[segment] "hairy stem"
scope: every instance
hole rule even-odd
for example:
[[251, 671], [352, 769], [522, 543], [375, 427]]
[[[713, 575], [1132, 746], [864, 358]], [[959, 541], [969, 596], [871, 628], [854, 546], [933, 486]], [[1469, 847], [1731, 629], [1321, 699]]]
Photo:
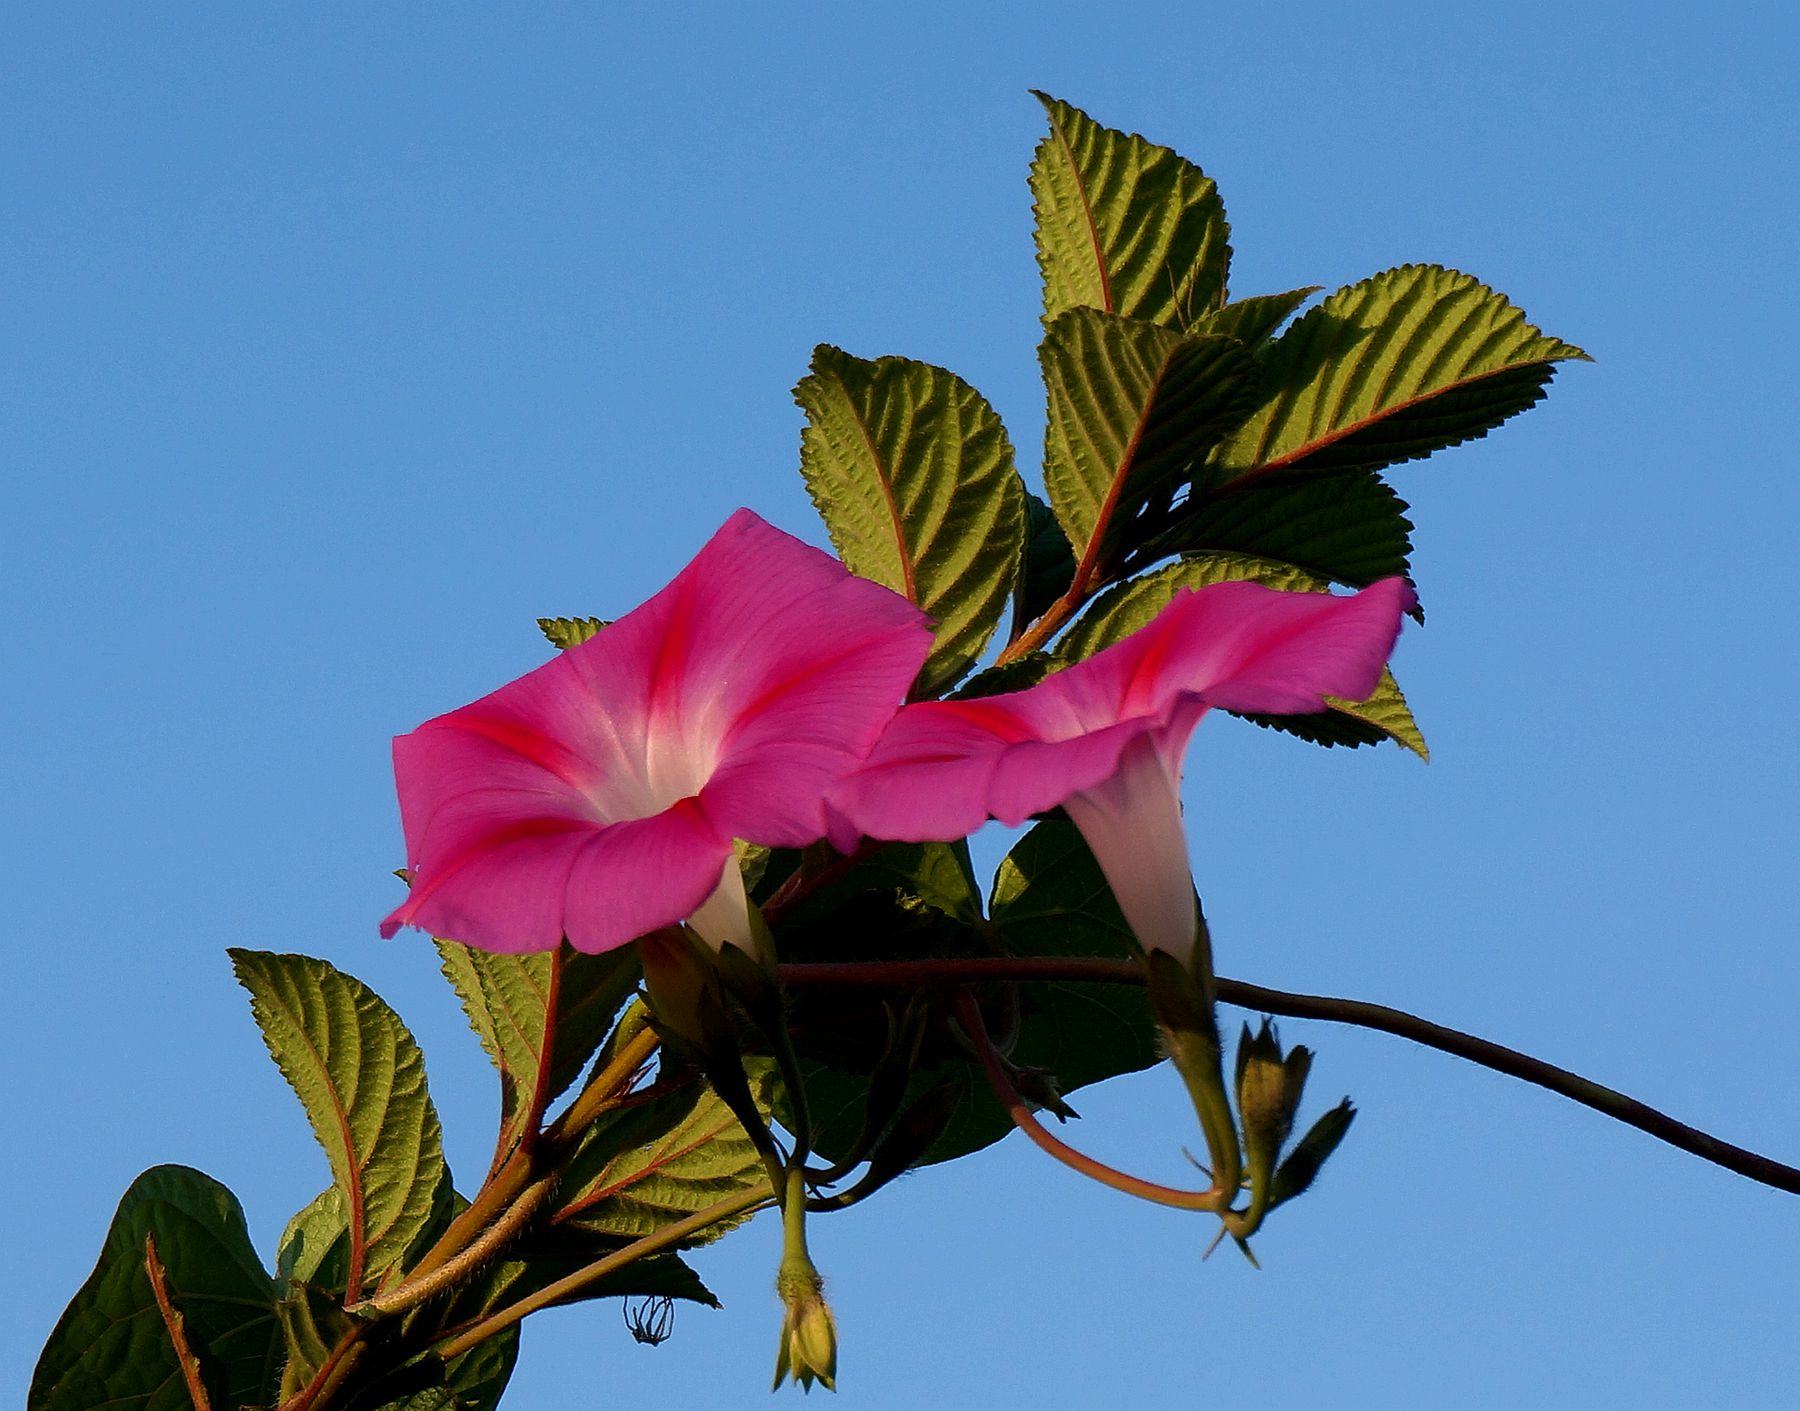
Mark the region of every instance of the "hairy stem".
[[454, 1333], [436, 1347], [439, 1355], [446, 1361], [520, 1321], [529, 1314], [574, 1295], [588, 1285], [636, 1261], [680, 1243], [715, 1223], [774, 1203], [774, 1191], [764, 1184], [738, 1193], [668, 1225], [547, 1286], [515, 1304], [488, 1315]]
[[210, 1401], [204, 1385], [200, 1365], [186, 1337], [185, 1319], [174, 1303], [167, 1286], [166, 1272], [156, 1249], [154, 1235], [147, 1235], [145, 1245], [145, 1266], [157, 1307], [184, 1379], [193, 1411], [211, 1411]]

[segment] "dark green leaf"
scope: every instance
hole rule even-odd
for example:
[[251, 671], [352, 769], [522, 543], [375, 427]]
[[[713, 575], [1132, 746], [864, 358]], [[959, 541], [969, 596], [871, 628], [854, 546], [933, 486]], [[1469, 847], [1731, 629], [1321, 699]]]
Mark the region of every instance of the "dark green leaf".
[[794, 395], [809, 421], [802, 434], [801, 474], [841, 558], [855, 573], [885, 585], [916, 603], [935, 622], [935, 645], [914, 690], [919, 697], [933, 695], [965, 673], [986, 647], [1014, 585], [1025, 534], [1023, 492], [1005, 429], [987, 402], [969, 385], [943, 369], [898, 357], [864, 360], [822, 345]]
[[992, 667], [973, 676], [954, 692], [948, 699], [970, 699], [1027, 689], [1044, 679], [1058, 664], [1048, 652], [1032, 651], [1004, 665]]
[[1072, 307], [1089, 307], [1170, 326], [1184, 326], [1224, 303], [1230, 257], [1229, 228], [1214, 181], [1176, 153], [1138, 136], [1102, 127], [1077, 108], [1039, 93], [1050, 117], [1050, 133], [1037, 148], [1030, 171], [1038, 262], [1043, 274], [1046, 324]]
[[367, 986], [318, 959], [233, 949], [230, 955], [272, 1056], [299, 1097], [327, 1157], [351, 1220], [351, 1265], [362, 1251], [361, 1282], [395, 1265], [434, 1218], [450, 1180], [442, 1153], [440, 1121], [427, 1093], [422, 1055], [399, 1017]]
[[146, 1239], [153, 1235], [172, 1301], [183, 1316], [186, 1337], [200, 1361], [216, 1407], [273, 1404], [284, 1356], [275, 1311], [275, 1288], [252, 1248], [241, 1207], [229, 1190], [195, 1169], [160, 1165], [138, 1176], [121, 1200], [94, 1270], [60, 1318], [41, 1355], [27, 1396], [27, 1411], [92, 1411], [99, 1406], [125, 1411], [190, 1411], [191, 1403], [145, 1268]]
[[[617, 1013], [634, 990], [640, 975], [635, 948], [628, 947], [599, 954], [583, 954], [564, 943], [558, 951], [524, 955], [499, 954], [440, 939], [435, 941], [444, 973], [460, 996], [472, 1027], [499, 1071], [502, 1091], [502, 1150], [510, 1149], [518, 1141], [538, 1088], [540, 1112], [564, 1092], [598, 1048]], [[556, 994], [555, 1027], [546, 1030], [552, 985]]]
[[607, 621], [592, 616], [571, 618], [537, 618], [537, 624], [551, 643], [560, 650], [582, 643], [597, 635], [600, 630], [609, 625]]
[[352, 1327], [352, 1321], [337, 1300], [306, 1285], [298, 1285], [276, 1305], [287, 1351], [287, 1361], [280, 1381], [280, 1398], [284, 1403], [305, 1388], [324, 1365], [332, 1350]]
[[1050, 325], [1040, 352], [1048, 396], [1044, 477], [1051, 504], [1077, 556], [1076, 588], [1087, 589], [1102, 581], [1119, 558], [1163, 529], [1167, 508], [1200, 459], [1255, 407], [1259, 375], [1255, 358], [1235, 339], [1211, 336], [1190, 338], [1152, 324], [1078, 307], [1061, 315]]
[[1303, 479], [1280, 476], [1242, 482], [1226, 493], [1205, 499], [1182, 516], [1143, 559], [1146, 563], [1171, 551], [1239, 553], [1292, 564], [1319, 579], [1360, 587], [1387, 576], [1408, 576], [1411, 543], [1407, 504], [1372, 472], [1355, 472]]
[[1259, 410], [1216, 449], [1206, 484], [1281, 469], [1313, 473], [1379, 469], [1478, 437], [1541, 398], [1557, 361], [1587, 357], [1578, 347], [1542, 335], [1509, 300], [1464, 274], [1433, 265], [1407, 265], [1341, 289], [1300, 319], [1263, 352], [1264, 400]]
[[1048, 504], [1030, 491], [1025, 491], [1026, 541], [1013, 601], [1014, 635], [1039, 617], [1068, 590], [1077, 567], [1070, 544]]

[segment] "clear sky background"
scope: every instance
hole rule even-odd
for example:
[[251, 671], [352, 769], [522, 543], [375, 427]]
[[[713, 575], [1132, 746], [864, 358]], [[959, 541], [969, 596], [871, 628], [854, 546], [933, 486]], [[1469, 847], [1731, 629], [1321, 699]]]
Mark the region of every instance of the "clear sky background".
[[[686, 6], [166, 6], [13, 4], [0, 21], [0, 662], [7, 960], [0, 1401], [20, 1402], [40, 1344], [93, 1261], [116, 1200], [144, 1166], [195, 1164], [239, 1192], [263, 1251], [328, 1174], [230, 976], [226, 945], [317, 953], [375, 985], [424, 1043], [455, 1169], [472, 1181], [491, 1147], [492, 1077], [420, 935], [377, 940], [402, 858], [387, 740], [544, 660], [535, 615], [619, 612], [660, 586], [738, 504], [823, 543], [795, 471], [801, 416], [788, 397], [816, 342], [943, 363], [987, 393], [1034, 480], [1043, 416], [1026, 164], [1045, 123], [1030, 86], [1178, 149], [1219, 180], [1235, 233], [1234, 293], [1339, 285], [1407, 260], [1465, 268], [1598, 360], [1564, 368], [1547, 403], [1484, 440], [1394, 473], [1412, 507], [1428, 627], [1408, 629], [1395, 663], [1435, 754], [1325, 751], [1224, 718], [1205, 725], [1189, 758], [1190, 834], [1224, 974], [1388, 1002], [1538, 1052], [1746, 1144], [1800, 1160], [1795, 898], [1797, 397], [1795, 24], [1784, 7], [1591, 4]], [[1256, 1273], [1227, 1251], [1202, 1265], [1209, 1224], [1094, 1189], [1014, 1138], [953, 1168], [926, 1171], [813, 1233], [842, 1329], [841, 1407], [1198, 1405], [1784, 1407], [1800, 1403], [1800, 1205], [1535, 1090], [1383, 1036], [1289, 1022], [1284, 1035], [1318, 1047], [1308, 1115], [1348, 1091], [1362, 1116], [1317, 1190], [1271, 1222]], [[775, 1348], [777, 1230], [764, 1219], [697, 1258], [725, 1311], [682, 1308], [673, 1342], [639, 1348], [606, 1303], [534, 1319], [506, 1407], [762, 1406]], [[1086, 1091], [1076, 1139], [1136, 1171], [1178, 1180], [1195, 1125], [1167, 1068]]]

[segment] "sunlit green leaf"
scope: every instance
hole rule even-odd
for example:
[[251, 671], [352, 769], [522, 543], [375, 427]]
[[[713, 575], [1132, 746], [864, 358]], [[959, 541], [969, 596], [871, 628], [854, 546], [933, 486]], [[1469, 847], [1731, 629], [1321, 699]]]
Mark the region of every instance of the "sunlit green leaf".
[[1076, 588], [1091, 589], [1122, 556], [1163, 528], [1162, 515], [1197, 462], [1255, 406], [1259, 376], [1255, 359], [1234, 339], [1212, 336], [1190, 338], [1151, 324], [1077, 307], [1059, 316], [1049, 327], [1040, 351], [1048, 396], [1044, 477], [1051, 505], [1077, 556]]
[[[752, 1143], [728, 1108], [704, 1084], [694, 1083], [601, 1117], [584, 1136], [557, 1194], [558, 1226], [632, 1240], [767, 1181], [766, 1168]], [[715, 1225], [681, 1246], [707, 1243], [748, 1216]], [[759, 1105], [768, 1111], [767, 1084], [757, 1084], [754, 1092]]]
[[987, 645], [1014, 585], [1024, 539], [1023, 489], [1013, 465], [1013, 451], [1000, 420], [977, 391], [944, 369], [898, 357], [864, 360], [822, 345], [794, 395], [809, 420], [802, 434], [801, 469], [809, 492], [843, 561], [855, 572], [897, 591], [918, 605], [935, 623], [935, 645], [914, 691], [919, 696], [933, 695], [965, 673]]
[[[640, 972], [634, 947], [597, 954], [583, 954], [564, 943], [557, 951], [523, 955], [500, 954], [441, 939], [435, 940], [444, 973], [460, 996], [470, 1022], [500, 1073], [502, 1093], [502, 1151], [516, 1144], [535, 1098], [540, 1112], [564, 1092], [598, 1048], [617, 1013], [636, 986]], [[555, 994], [555, 1023], [547, 1026], [552, 990]]]
[[1038, 261], [1043, 274], [1046, 324], [1070, 308], [1085, 306], [1174, 327], [1185, 326], [1224, 303], [1230, 257], [1229, 228], [1216, 186], [1195, 164], [1139, 136], [1103, 127], [1076, 108], [1040, 93], [1050, 118], [1050, 132], [1035, 151], [1030, 174]]
[[442, 1152], [440, 1122], [427, 1092], [422, 1054], [398, 1016], [363, 983], [314, 958], [234, 949], [229, 953], [271, 1054], [295, 1091], [326, 1154], [350, 1218], [352, 1270], [362, 1252], [360, 1285], [400, 1261], [440, 1208], [449, 1179]]
[[1258, 411], [1216, 449], [1204, 484], [1281, 469], [1312, 473], [1379, 469], [1478, 437], [1541, 398], [1559, 360], [1586, 358], [1579, 348], [1541, 334], [1510, 301], [1467, 275], [1435, 265], [1406, 265], [1339, 290], [1292, 325], [1262, 353], [1264, 399]]
[[592, 616], [571, 618], [537, 618], [537, 624], [551, 643], [560, 650], [582, 643], [597, 635], [601, 629], [609, 625], [607, 621]]
[[1309, 286], [1278, 294], [1255, 296], [1233, 301], [1192, 321], [1184, 331], [1192, 335], [1216, 334], [1234, 337], [1254, 350], [1261, 345], [1313, 294], [1319, 292], [1320, 286]]

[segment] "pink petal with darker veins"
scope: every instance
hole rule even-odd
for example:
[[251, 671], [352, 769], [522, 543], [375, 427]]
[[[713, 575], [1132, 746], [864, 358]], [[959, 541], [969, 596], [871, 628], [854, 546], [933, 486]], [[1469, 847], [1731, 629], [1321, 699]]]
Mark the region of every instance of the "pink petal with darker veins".
[[932, 644], [926, 621], [912, 604], [741, 509], [667, 587], [597, 635], [477, 702], [427, 723], [395, 742], [395, 764], [414, 895], [383, 924], [384, 935], [407, 923], [495, 950], [553, 947], [564, 933], [581, 949], [607, 949], [695, 913], [718, 886], [734, 837], [769, 845], [804, 846], [825, 834], [824, 797], [862, 759], [898, 706]]

